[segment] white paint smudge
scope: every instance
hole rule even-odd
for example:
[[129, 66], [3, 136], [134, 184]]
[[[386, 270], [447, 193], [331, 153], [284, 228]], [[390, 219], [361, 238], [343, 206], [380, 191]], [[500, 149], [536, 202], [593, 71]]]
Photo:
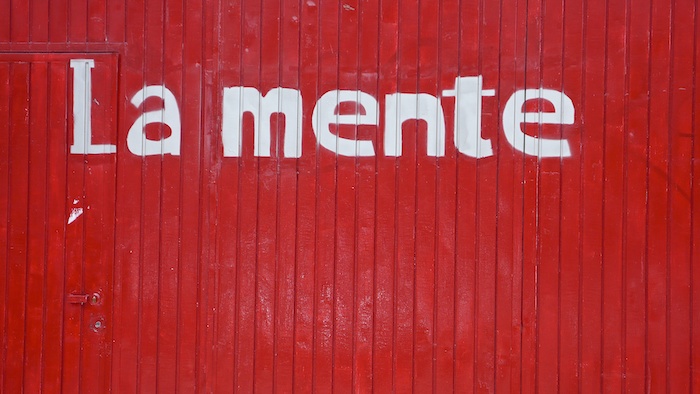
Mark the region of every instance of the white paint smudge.
[[68, 224], [70, 224], [74, 222], [78, 217], [82, 215], [83, 211], [83, 209], [81, 208], [73, 208], [71, 211], [71, 212], [68, 219]]

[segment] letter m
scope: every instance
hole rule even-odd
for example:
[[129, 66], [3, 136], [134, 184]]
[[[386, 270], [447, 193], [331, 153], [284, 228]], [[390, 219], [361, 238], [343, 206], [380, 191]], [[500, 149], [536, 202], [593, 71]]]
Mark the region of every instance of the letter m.
[[271, 153], [271, 115], [275, 113], [284, 115], [285, 119], [284, 136], [284, 156], [296, 158], [301, 157], [302, 147], [302, 99], [300, 91], [295, 89], [279, 88], [271, 89], [264, 97], [256, 88], [248, 87], [232, 87], [223, 89], [223, 104], [222, 139], [225, 157], [241, 157], [241, 147], [243, 116], [245, 112], [250, 112], [254, 118], [254, 155], [260, 157], [269, 157]]

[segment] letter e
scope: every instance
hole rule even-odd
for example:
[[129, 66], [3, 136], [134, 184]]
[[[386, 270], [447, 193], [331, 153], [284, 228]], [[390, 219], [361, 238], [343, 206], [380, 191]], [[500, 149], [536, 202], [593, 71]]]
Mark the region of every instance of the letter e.
[[[570, 125], [574, 123], [574, 116], [575, 110], [571, 99], [563, 93], [555, 90], [547, 89], [528, 89], [516, 91], [509, 99], [504, 109], [503, 118], [503, 126], [505, 135], [509, 143], [516, 149], [524, 153], [541, 158], [546, 157], [570, 157], [571, 153], [568, 141], [564, 139], [549, 139], [533, 137], [524, 133], [521, 128], [522, 123]], [[523, 105], [529, 100], [535, 99], [547, 100], [552, 103], [555, 108], [555, 112], [522, 112]]]

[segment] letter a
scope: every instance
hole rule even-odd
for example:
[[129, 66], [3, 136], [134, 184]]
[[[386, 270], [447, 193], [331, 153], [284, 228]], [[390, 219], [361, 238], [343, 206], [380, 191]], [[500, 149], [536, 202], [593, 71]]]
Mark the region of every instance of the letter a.
[[[163, 99], [163, 109], [143, 113], [134, 123], [129, 130], [127, 136], [127, 145], [129, 150], [136, 155], [140, 156], [169, 154], [176, 155], [180, 155], [180, 140], [181, 126], [179, 108], [176, 100], [172, 92], [164, 86], [158, 85], [152, 85], [144, 88], [135, 94], [131, 100], [132, 105], [140, 107], [147, 98], [156, 97]], [[146, 138], [145, 131], [146, 124], [161, 123], [167, 126], [171, 129], [171, 135], [161, 140], [151, 140]]]

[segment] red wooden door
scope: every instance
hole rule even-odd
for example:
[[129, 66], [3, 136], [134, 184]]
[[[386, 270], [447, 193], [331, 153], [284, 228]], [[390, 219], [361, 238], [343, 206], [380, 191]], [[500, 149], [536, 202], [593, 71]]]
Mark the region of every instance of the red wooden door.
[[[0, 278], [0, 332], [2, 342], [0, 392], [103, 392], [108, 390], [111, 346], [112, 273], [114, 244], [115, 156], [82, 154], [86, 142], [104, 149], [108, 144], [98, 144], [115, 130], [116, 57], [107, 54], [81, 63], [70, 62], [83, 56], [55, 55], [0, 55], [0, 198]], [[75, 130], [90, 131], [89, 123], [94, 131], [90, 137], [74, 134]], [[99, 80], [91, 95], [85, 94], [91, 80]], [[93, 109], [86, 112], [75, 104]]]

